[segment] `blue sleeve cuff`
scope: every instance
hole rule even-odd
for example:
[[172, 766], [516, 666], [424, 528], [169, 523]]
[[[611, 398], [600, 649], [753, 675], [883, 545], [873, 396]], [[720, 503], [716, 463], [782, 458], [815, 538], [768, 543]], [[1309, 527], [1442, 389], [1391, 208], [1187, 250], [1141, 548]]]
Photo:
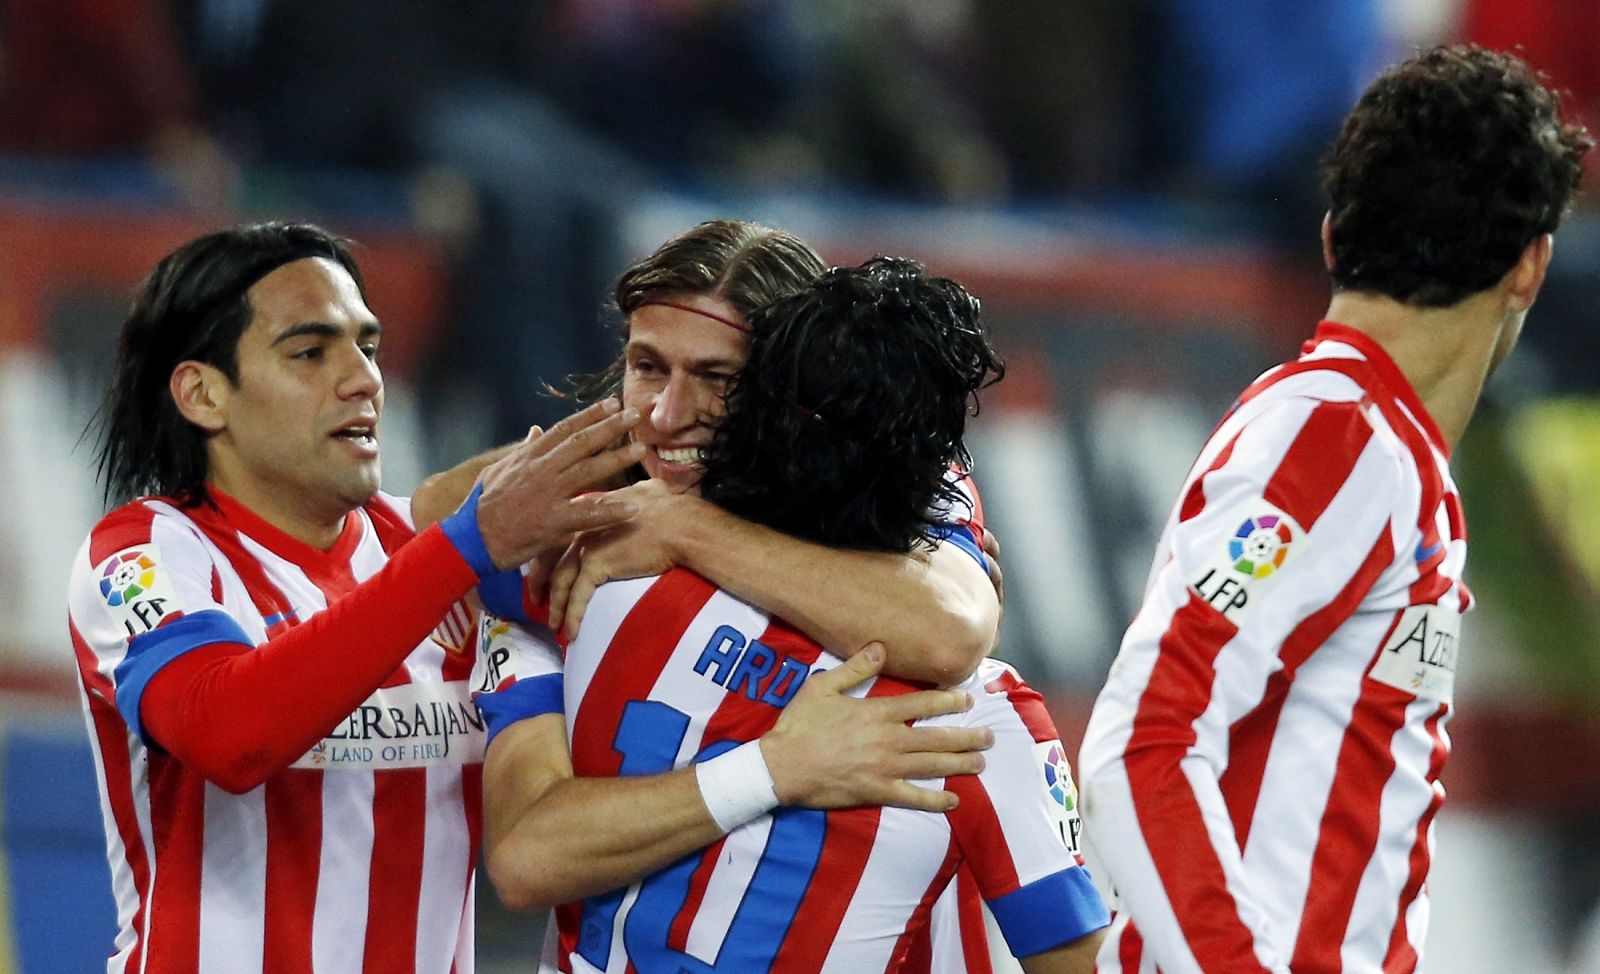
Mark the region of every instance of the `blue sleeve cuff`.
[[478, 504], [482, 491], [482, 484], [477, 484], [457, 511], [441, 521], [440, 526], [453, 545], [478, 576], [482, 578], [493, 573], [497, 570], [488, 553], [477, 519]]
[[503, 619], [528, 624], [532, 623], [524, 603], [525, 578], [517, 568], [504, 571], [497, 571], [481, 576], [477, 591], [483, 606], [491, 613]]
[[517, 721], [551, 713], [562, 713], [564, 709], [564, 682], [562, 674], [549, 674], [518, 681], [504, 690], [478, 695], [475, 701], [486, 723], [486, 747], [497, 734]]
[[1072, 867], [1048, 876], [987, 902], [1014, 956], [1025, 957], [1058, 947], [1110, 924], [1110, 915], [1084, 868]]
[[129, 641], [127, 654], [115, 668], [116, 706], [129, 728], [147, 744], [152, 743], [143, 735], [140, 714], [142, 695], [150, 679], [166, 665], [183, 654], [200, 646], [219, 643], [237, 643], [249, 646], [254, 644], [234, 619], [221, 609], [208, 609], [185, 615], [154, 630], [134, 637]]
[[952, 543], [975, 559], [978, 565], [987, 573], [988, 569], [986, 558], [982, 551], [981, 545], [969, 526], [954, 524], [941, 524], [932, 527], [925, 532], [926, 537], [937, 542], [947, 541]]

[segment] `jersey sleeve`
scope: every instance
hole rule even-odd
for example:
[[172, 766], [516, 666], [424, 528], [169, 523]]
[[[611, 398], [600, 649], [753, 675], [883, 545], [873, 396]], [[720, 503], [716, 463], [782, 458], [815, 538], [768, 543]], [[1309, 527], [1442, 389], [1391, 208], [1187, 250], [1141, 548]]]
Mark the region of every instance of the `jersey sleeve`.
[[97, 525], [75, 562], [69, 585], [69, 613], [76, 634], [91, 655], [96, 679], [85, 680], [89, 692], [108, 697], [133, 731], [141, 735], [140, 702], [151, 678], [175, 659], [201, 646], [217, 643], [249, 647], [255, 642], [219, 602], [220, 587], [212, 554], [198, 532], [182, 518], [165, 516], [147, 504], [135, 504], [111, 513]]
[[996, 742], [985, 754], [986, 766], [978, 775], [946, 779], [946, 785], [960, 797], [958, 807], [947, 814], [963, 859], [1016, 957], [1025, 957], [1069, 943], [1109, 924], [1109, 914], [1079, 858], [1080, 821], [1070, 765], [1041, 697], [1008, 667], [989, 660], [966, 686], [976, 699], [964, 722], [993, 729]]
[[969, 473], [954, 466], [945, 475], [945, 483], [956, 490], [957, 496], [953, 498], [942, 498], [930, 514], [936, 523], [924, 533], [933, 542], [949, 542], [973, 558], [984, 571], [989, 571], [983, 548], [983, 520], [981, 500], [975, 482]]
[[[74, 629], [93, 664], [81, 668], [87, 688], [113, 700], [123, 720], [151, 746], [160, 746], [222, 788], [238, 793], [252, 789], [285, 768], [383, 683], [490, 566], [485, 557], [473, 510], [436, 525], [404, 543], [380, 570], [327, 608], [296, 624], [220, 602], [225, 589], [220, 558], [188, 519], [161, 503], [133, 504], [106, 518], [92, 535], [73, 578], [70, 598]], [[250, 619], [248, 633], [238, 619]]]
[[487, 742], [491, 743], [498, 733], [517, 721], [546, 714], [563, 712], [564, 658], [554, 634], [540, 626], [520, 624], [486, 613], [480, 624], [480, 642], [472, 680], [474, 700], [485, 719]]
[[1161, 970], [1175, 974], [1205, 970], [1288, 971], [1268, 928], [1262, 904], [1243, 871], [1240, 844], [1218, 782], [1229, 762], [1230, 728], [1262, 701], [1270, 676], [1306, 657], [1351, 614], [1392, 562], [1394, 528], [1416, 514], [1395, 511], [1404, 477], [1399, 446], [1376, 433], [1359, 403], [1287, 397], [1243, 424], [1229, 439], [1208, 445], [1178, 500], [1140, 611], [1130, 628], [1093, 711], [1080, 758], [1086, 826], [1092, 851]]

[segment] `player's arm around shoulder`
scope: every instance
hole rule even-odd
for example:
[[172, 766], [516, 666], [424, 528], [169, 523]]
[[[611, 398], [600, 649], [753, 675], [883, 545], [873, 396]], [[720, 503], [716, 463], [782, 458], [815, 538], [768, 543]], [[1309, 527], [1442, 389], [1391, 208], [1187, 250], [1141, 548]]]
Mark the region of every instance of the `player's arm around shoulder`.
[[992, 648], [999, 621], [999, 595], [975, 540], [971, 554], [949, 538], [929, 549], [902, 554], [840, 550], [800, 540], [738, 517], [698, 497], [670, 493], [657, 483], [645, 482], [628, 489], [640, 513], [621, 529], [585, 535], [556, 571], [551, 583], [552, 623], [575, 633], [594, 590], [605, 581], [657, 573], [672, 565], [687, 566], [729, 592], [782, 617], [819, 642], [849, 656], [872, 640], [883, 643], [888, 651], [887, 674], [942, 686], [961, 682]]
[[[886, 803], [941, 811], [955, 800], [948, 792], [921, 788], [905, 779], [970, 773], [980, 768], [989, 732], [950, 728], [911, 728], [906, 722], [966, 706], [966, 695], [949, 691], [930, 691], [868, 701], [845, 696], [847, 691], [872, 675], [883, 656], [877, 647], [857, 662], [811, 676], [769, 734], [710, 761], [657, 775], [614, 778], [576, 776], [561, 714], [533, 691], [512, 710], [479, 696], [491, 733], [485, 768], [485, 850], [490, 877], [503, 900], [513, 908], [548, 906], [624, 886], [720, 838], [723, 834], [783, 803], [828, 808]], [[518, 681], [506, 679], [503, 660], [490, 678], [498, 688], [486, 697], [513, 696]], [[707, 773], [717, 763], [737, 774]], [[495, 658], [495, 644], [484, 655]]]

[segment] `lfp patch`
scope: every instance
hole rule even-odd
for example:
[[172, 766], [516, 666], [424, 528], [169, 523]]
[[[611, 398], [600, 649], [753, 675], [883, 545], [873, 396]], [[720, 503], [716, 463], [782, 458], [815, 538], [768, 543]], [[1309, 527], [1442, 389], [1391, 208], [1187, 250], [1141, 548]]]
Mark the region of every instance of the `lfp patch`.
[[1234, 559], [1234, 570], [1255, 578], [1267, 577], [1283, 565], [1294, 539], [1287, 519], [1274, 514], [1263, 514], [1253, 517], [1247, 517], [1229, 543], [1229, 556]]
[[1072, 777], [1070, 763], [1064, 749], [1058, 740], [1034, 743], [1034, 752], [1041, 765], [1043, 783], [1051, 799], [1050, 810], [1063, 842], [1075, 856], [1079, 854], [1081, 823], [1078, 811], [1078, 797]]
[[161, 567], [161, 558], [156, 545], [149, 544], [123, 550], [107, 558], [98, 568], [100, 594], [110, 615], [131, 637], [154, 629], [165, 616], [178, 611], [179, 607], [170, 580]]
[[113, 556], [105, 563], [101, 571], [100, 588], [102, 596], [110, 607], [121, 607], [154, 587], [156, 576], [156, 562], [143, 549], [132, 549]]
[[1262, 589], [1304, 546], [1306, 541], [1302, 530], [1291, 516], [1264, 499], [1258, 498], [1239, 508], [1227, 523], [1236, 526], [1222, 544], [1213, 549], [1202, 566], [1190, 576], [1189, 589], [1236, 625], [1240, 625], [1262, 593]]

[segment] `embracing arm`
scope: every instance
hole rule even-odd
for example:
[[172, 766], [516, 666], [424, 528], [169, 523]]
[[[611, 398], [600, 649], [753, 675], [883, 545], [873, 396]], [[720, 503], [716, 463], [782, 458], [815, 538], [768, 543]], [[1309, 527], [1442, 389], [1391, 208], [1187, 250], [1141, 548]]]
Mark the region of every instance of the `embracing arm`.
[[552, 624], [574, 631], [595, 588], [606, 580], [658, 573], [671, 565], [687, 566], [720, 587], [779, 616], [835, 652], [847, 656], [873, 640], [885, 644], [888, 656], [884, 672], [901, 678], [950, 686], [969, 675], [993, 645], [1000, 615], [997, 588], [977, 561], [949, 542], [905, 555], [831, 548], [796, 539], [731, 514], [698, 497], [670, 493], [658, 483], [646, 481], [622, 491], [639, 505], [640, 515], [622, 529], [583, 535], [551, 582]]
[[[490, 877], [503, 901], [512, 908], [547, 906], [625, 886], [720, 838], [726, 831], [711, 817], [696, 766], [654, 775], [611, 778], [574, 776], [562, 714], [548, 713], [512, 722], [492, 738], [485, 765], [485, 858]], [[930, 691], [861, 701], [843, 692], [878, 672], [884, 654], [875, 647], [834, 669], [812, 676], [759, 742], [778, 803], [821, 809], [880, 803], [933, 811], [947, 811], [957, 800], [951, 792], [920, 787], [905, 780], [977, 773], [985, 758], [972, 749], [987, 747], [994, 737], [986, 728], [908, 727], [909, 720], [966, 709], [972, 698], [962, 691]]]

